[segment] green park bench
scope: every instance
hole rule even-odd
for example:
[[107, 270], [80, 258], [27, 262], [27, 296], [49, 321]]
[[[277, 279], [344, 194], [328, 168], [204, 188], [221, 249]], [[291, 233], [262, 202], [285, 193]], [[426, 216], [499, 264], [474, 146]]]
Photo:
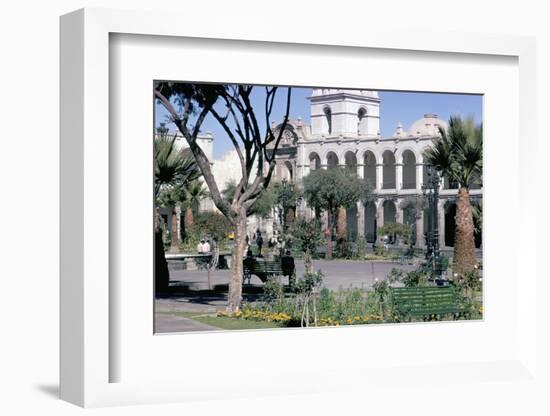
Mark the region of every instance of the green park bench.
[[437, 286], [427, 286], [429, 287], [391, 288], [391, 296], [393, 305], [394, 313], [399, 320], [406, 319], [419, 318], [425, 320], [429, 320], [433, 317], [440, 317], [452, 315], [456, 320], [464, 312], [459, 303], [454, 287], [450, 286], [439, 287]]
[[252, 275], [256, 275], [263, 283], [267, 282], [268, 278], [276, 276], [289, 276], [289, 285], [294, 276], [295, 272], [294, 257], [284, 257], [272, 260], [268, 260], [261, 258], [248, 257], [243, 260], [243, 283], [247, 280], [249, 285]]

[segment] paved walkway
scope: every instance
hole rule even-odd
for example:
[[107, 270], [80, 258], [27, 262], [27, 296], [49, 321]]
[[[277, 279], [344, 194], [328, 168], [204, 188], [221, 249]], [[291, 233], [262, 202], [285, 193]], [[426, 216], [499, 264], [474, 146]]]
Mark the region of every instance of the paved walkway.
[[202, 323], [191, 319], [176, 315], [165, 313], [155, 313], [155, 333], [162, 333], [189, 332], [206, 331], [219, 330], [219, 328]]

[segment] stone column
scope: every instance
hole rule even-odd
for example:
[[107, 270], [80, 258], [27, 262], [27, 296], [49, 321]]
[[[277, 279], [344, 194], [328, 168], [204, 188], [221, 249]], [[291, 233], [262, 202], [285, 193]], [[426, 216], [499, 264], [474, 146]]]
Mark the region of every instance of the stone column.
[[401, 163], [396, 163], [395, 170], [396, 170], [395, 177], [395, 185], [396, 193], [400, 193], [398, 192], [402, 189], [403, 179], [403, 164]]
[[383, 164], [377, 164], [376, 167], [376, 189], [378, 192], [382, 190], [383, 174]]
[[384, 209], [383, 204], [384, 200], [383, 199], [379, 199], [376, 203], [377, 215], [377, 227], [379, 228], [383, 226], [384, 224]]
[[364, 179], [364, 164], [358, 164], [357, 167], [357, 176], [362, 179]]
[[358, 217], [357, 220], [358, 236], [360, 237], [364, 237], [365, 235], [365, 207], [363, 203], [359, 201], [358, 203], [357, 201], [357, 213]]
[[396, 213], [396, 222], [399, 223], [404, 224], [404, 213], [402, 209], [400, 208], [400, 204], [402, 200], [403, 199], [398, 199], [395, 201]]
[[422, 188], [423, 170], [423, 164], [421, 163], [417, 163], [416, 166], [416, 191], [420, 193]]

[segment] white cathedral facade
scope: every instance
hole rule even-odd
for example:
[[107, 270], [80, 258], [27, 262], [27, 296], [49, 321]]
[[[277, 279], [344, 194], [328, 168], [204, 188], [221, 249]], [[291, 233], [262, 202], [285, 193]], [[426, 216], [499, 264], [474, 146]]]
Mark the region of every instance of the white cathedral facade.
[[[399, 222], [414, 225], [417, 248], [425, 245], [424, 236], [427, 226], [424, 213], [413, 217], [402, 207], [404, 199], [422, 195], [422, 187], [427, 179], [427, 171], [423, 157], [425, 150], [432, 146], [432, 140], [439, 135], [439, 127], [446, 129], [448, 124], [433, 114], [426, 114], [406, 129], [399, 122], [392, 137], [380, 137], [381, 100], [377, 91], [317, 88], [312, 90], [310, 101], [311, 126], [298, 119], [291, 119], [287, 124], [277, 151], [274, 181], [289, 180], [300, 186], [303, 179], [313, 170], [340, 167], [356, 170], [358, 176], [367, 180], [372, 188], [374, 199], [365, 205], [361, 202], [347, 211], [347, 231], [349, 239], [365, 238], [367, 242], [377, 241], [377, 229], [387, 222]], [[454, 217], [456, 210], [455, 200], [457, 192], [457, 187], [445, 179], [441, 182], [438, 211], [440, 247], [452, 247], [454, 239]], [[228, 181], [240, 179], [240, 168], [236, 152], [232, 151], [224, 155], [222, 159], [213, 161], [214, 174], [221, 190]], [[253, 232], [259, 223], [269, 236], [273, 231], [273, 219], [261, 220], [250, 218], [249, 230]], [[214, 138], [208, 134], [199, 139], [206, 154], [212, 159]], [[314, 213], [303, 201], [297, 209], [297, 214], [311, 218]], [[481, 202], [482, 194], [481, 185], [470, 190], [473, 203]], [[201, 209], [212, 209], [212, 204], [206, 200]], [[476, 236], [476, 246], [481, 246], [481, 236]]]

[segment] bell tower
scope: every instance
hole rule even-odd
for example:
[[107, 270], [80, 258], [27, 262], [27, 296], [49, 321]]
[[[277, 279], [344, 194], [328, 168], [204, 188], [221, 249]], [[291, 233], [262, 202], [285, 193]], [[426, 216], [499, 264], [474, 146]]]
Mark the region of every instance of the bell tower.
[[329, 138], [341, 136], [346, 137], [376, 137], [379, 132], [380, 100], [377, 91], [344, 89], [335, 89], [315, 88], [309, 98], [311, 105], [311, 122], [313, 139], [323, 137]]

